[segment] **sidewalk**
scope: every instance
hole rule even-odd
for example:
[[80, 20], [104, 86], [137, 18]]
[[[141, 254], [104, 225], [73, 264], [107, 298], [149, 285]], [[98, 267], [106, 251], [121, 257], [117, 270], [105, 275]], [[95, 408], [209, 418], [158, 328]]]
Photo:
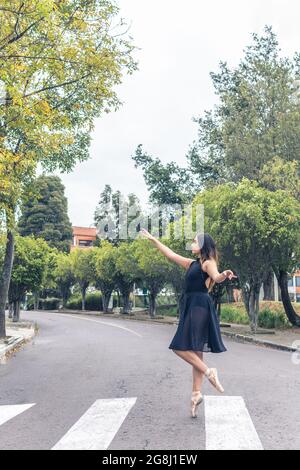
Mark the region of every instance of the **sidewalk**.
[[[236, 324], [221, 323], [221, 327], [222, 335], [229, 337], [238, 342], [247, 342], [279, 350], [291, 352], [300, 351], [300, 328], [294, 328], [278, 330], [258, 328], [256, 335], [252, 334], [249, 326]], [[151, 318], [146, 310], [142, 309], [135, 309], [133, 313], [128, 314], [116, 313], [105, 313], [92, 311], [70, 310], [65, 310], [61, 311], [57, 310], [52, 311], [56, 313], [89, 315], [99, 317], [114, 318], [125, 320], [142, 321], [149, 321], [154, 323], [169, 324], [178, 324], [178, 318], [173, 316], [166, 316], [158, 315], [154, 318]]]
[[11, 322], [7, 317], [6, 322], [6, 340], [0, 340], [0, 364], [5, 364], [8, 358], [22, 346], [30, 341], [35, 335], [37, 331], [37, 327], [34, 322], [22, 321], [15, 323]]
[[300, 328], [279, 329], [270, 329], [270, 330], [259, 328], [256, 335], [252, 334], [249, 326], [243, 325], [231, 324], [229, 329], [221, 326], [222, 335], [229, 337], [237, 341], [246, 342], [250, 342], [255, 344], [291, 352], [300, 351]]

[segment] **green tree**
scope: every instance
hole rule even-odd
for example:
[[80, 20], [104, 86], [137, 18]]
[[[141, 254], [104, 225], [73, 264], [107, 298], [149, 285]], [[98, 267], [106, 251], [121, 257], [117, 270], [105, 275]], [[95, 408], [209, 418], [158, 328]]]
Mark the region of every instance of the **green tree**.
[[137, 217], [139, 221], [142, 219], [142, 212], [139, 199], [134, 193], [130, 193], [127, 198], [119, 191], [113, 192], [111, 185], [106, 185], [102, 193], [101, 193], [99, 201], [94, 213], [94, 221], [100, 235], [100, 239], [106, 239], [115, 246], [119, 246], [122, 240], [132, 240], [139, 229], [138, 224], [134, 228], [134, 222]]
[[82, 298], [82, 310], [85, 310], [86, 292], [89, 286], [94, 279], [94, 252], [97, 248], [91, 248], [83, 249], [77, 248], [72, 251], [70, 255], [71, 259], [72, 269], [75, 281], [77, 282], [80, 287]]
[[36, 200], [27, 200], [23, 205], [21, 210], [22, 214], [18, 223], [19, 233], [23, 236], [27, 236], [31, 234], [38, 238], [42, 238], [46, 240], [49, 246], [55, 247], [60, 251], [69, 253], [72, 240], [72, 227], [68, 215], [68, 210], [67, 199], [64, 194], [65, 187], [58, 176], [51, 176], [41, 175], [35, 180], [34, 185], [38, 194]]
[[0, 78], [4, 91], [0, 105], [0, 208], [5, 214], [7, 238], [4, 262], [0, 278], [0, 337], [5, 336], [5, 306], [9, 285], [14, 252], [15, 214], [23, 192], [24, 182], [34, 176], [37, 164], [41, 163], [43, 168], [49, 171], [55, 170], [70, 171], [78, 161], [83, 161], [89, 157], [90, 134], [94, 126], [94, 119], [111, 110], [115, 110], [122, 104], [113, 88], [121, 82], [123, 70], [130, 74], [138, 67], [132, 55], [133, 48], [132, 39], [122, 28], [123, 23], [110, 27], [120, 8], [108, 0], [74, 1], [43, 0], [39, 1], [3, 0], [0, 11], [1, 30], [0, 35]]
[[[300, 254], [300, 203], [285, 191], [280, 190], [273, 192], [260, 187], [258, 183], [244, 178], [239, 184], [229, 183], [217, 186], [205, 191], [196, 198], [198, 203], [205, 204], [205, 225], [217, 242], [223, 262], [230, 264], [237, 274], [243, 290], [245, 306], [248, 313], [252, 330], [256, 331], [259, 312], [259, 295], [261, 286], [268, 273], [268, 267], [271, 267], [277, 276], [281, 287], [280, 276], [292, 271], [299, 266]], [[283, 305], [290, 321], [296, 325], [300, 324], [299, 318], [294, 311], [290, 301], [286, 296], [285, 289], [281, 288]]]
[[170, 262], [157, 248], [152, 245], [150, 241], [137, 238], [134, 243], [134, 247], [138, 263], [137, 268], [141, 273], [141, 277], [143, 284], [149, 291], [149, 315], [154, 318], [156, 314], [156, 298], [160, 291], [165, 287], [169, 280], [170, 270]]
[[65, 309], [67, 301], [70, 297], [71, 291], [71, 287], [75, 284], [76, 280], [75, 279], [71, 256], [68, 254], [62, 253], [58, 253], [56, 260], [56, 265], [53, 273], [56, 284], [59, 288], [62, 299], [62, 305]]
[[116, 258], [115, 262], [116, 270], [115, 276], [116, 284], [122, 296], [123, 302], [123, 309], [122, 313], [127, 314], [130, 310], [129, 300], [130, 298], [130, 294], [133, 290], [135, 283], [139, 281], [141, 274], [138, 268], [138, 263], [133, 243], [126, 243], [121, 243], [116, 252]]
[[9, 301], [14, 307], [13, 321], [19, 321], [20, 315], [20, 302], [29, 291], [34, 292], [39, 291], [44, 281], [47, 270], [47, 265], [49, 253], [49, 248], [46, 242], [42, 239], [35, 239], [32, 237], [23, 237], [17, 236], [16, 241], [16, 251], [13, 264], [11, 280], [8, 297]]
[[150, 202], [157, 204], [166, 204], [168, 205], [181, 204], [191, 201], [193, 185], [191, 183], [193, 175], [188, 169], [181, 168], [174, 162], [170, 162], [165, 165], [157, 158], [152, 157], [143, 151], [142, 144], [139, 144], [132, 159], [135, 163], [135, 167], [142, 169], [145, 182], [150, 195], [149, 198]]
[[237, 182], [246, 177], [251, 180], [259, 179], [260, 171], [265, 164], [276, 156], [286, 161], [299, 160], [300, 150], [300, 107], [298, 79], [299, 75], [299, 55], [292, 60], [281, 56], [277, 38], [271, 27], [266, 26], [263, 36], [253, 34], [253, 43], [246, 48], [244, 57], [236, 68], [230, 69], [226, 62], [221, 62], [219, 72], [210, 74], [219, 103], [212, 111], [206, 111], [204, 116], [193, 120], [198, 123], [198, 141], [194, 143], [188, 156], [190, 170], [196, 174], [206, 187], [216, 183], [231, 181]]
[[101, 240], [101, 246], [94, 251], [94, 262], [95, 270], [94, 274], [95, 278], [95, 286], [101, 290], [103, 305], [103, 312], [108, 314], [108, 307], [110, 298], [113, 291], [116, 286], [116, 277], [115, 279], [116, 271], [116, 252], [117, 248], [113, 246], [110, 242], [106, 240]]

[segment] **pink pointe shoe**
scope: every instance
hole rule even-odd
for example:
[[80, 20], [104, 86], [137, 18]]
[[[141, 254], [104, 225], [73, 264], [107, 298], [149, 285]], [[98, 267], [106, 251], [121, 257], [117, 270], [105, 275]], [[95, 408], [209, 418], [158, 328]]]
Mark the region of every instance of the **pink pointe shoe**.
[[221, 393], [225, 392], [224, 391], [224, 389], [221, 384], [218, 378], [217, 368], [208, 368], [205, 373], [205, 375], [213, 386]]
[[197, 407], [201, 404], [203, 400], [203, 396], [201, 392], [199, 391], [194, 391], [192, 392], [191, 403], [191, 417], [196, 418], [197, 416]]

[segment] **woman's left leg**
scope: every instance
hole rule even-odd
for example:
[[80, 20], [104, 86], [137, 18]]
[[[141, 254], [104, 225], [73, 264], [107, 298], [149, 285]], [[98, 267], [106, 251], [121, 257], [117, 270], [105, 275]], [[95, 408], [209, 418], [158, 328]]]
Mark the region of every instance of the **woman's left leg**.
[[[193, 366], [192, 365], [193, 381], [193, 391], [200, 391], [201, 389], [204, 377], [204, 374], [197, 369]], [[203, 360], [203, 352], [197, 351], [195, 351], [201, 360], [202, 362]]]

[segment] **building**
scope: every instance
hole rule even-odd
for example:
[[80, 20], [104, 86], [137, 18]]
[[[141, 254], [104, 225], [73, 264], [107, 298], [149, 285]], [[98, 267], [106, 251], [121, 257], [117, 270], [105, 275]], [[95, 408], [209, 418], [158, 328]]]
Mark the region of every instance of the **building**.
[[72, 227], [73, 233], [71, 249], [71, 250], [77, 248], [87, 248], [93, 246], [93, 243], [96, 239], [96, 227], [82, 227], [74, 226]]
[[294, 275], [289, 278], [288, 287], [289, 294], [292, 301], [299, 302], [300, 302], [300, 270], [299, 270], [295, 272]]

